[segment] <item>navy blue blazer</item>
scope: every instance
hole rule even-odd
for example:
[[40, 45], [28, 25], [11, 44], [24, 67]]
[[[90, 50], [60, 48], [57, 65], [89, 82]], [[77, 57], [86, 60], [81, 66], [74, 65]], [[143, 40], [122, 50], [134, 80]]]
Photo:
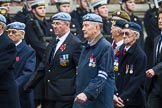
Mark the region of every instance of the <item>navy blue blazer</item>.
[[28, 46], [24, 40], [16, 47], [17, 51], [16, 60], [14, 73], [16, 82], [19, 88], [20, 102], [22, 108], [34, 108], [34, 96], [32, 92], [28, 93], [25, 93], [23, 89], [24, 86], [27, 82], [31, 76], [34, 72], [36, 63], [36, 57], [35, 52], [32, 48]]
[[14, 75], [13, 71], [14, 67], [13, 64], [15, 63], [16, 53], [16, 48], [14, 42], [10, 40], [6, 34], [7, 33], [3, 33], [0, 37], [0, 107], [3, 108], [20, 108], [19, 97], [18, 93], [18, 89], [16, 83], [14, 79]]
[[147, 60], [146, 56], [144, 52], [139, 46], [136, 42], [134, 45], [132, 45], [125, 55], [123, 54], [125, 46], [123, 44], [120, 48], [119, 59], [119, 70], [117, 74], [116, 79], [117, 95], [119, 95], [124, 101], [125, 106], [130, 105], [137, 105], [141, 106], [145, 104], [145, 98], [144, 88], [145, 74], [146, 70]]

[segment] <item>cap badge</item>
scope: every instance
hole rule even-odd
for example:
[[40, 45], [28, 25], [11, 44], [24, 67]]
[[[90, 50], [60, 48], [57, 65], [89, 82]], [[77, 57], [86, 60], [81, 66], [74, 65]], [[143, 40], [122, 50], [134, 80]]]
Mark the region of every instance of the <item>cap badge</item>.
[[129, 26], [129, 24], [125, 24], [125, 27], [128, 28]]

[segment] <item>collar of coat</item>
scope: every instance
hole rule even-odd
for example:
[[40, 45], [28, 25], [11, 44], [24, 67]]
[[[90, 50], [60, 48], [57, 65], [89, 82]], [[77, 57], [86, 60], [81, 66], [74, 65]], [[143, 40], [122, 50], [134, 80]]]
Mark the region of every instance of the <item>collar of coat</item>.
[[104, 36], [101, 34], [97, 35], [99, 36], [95, 36], [97, 37], [93, 39], [89, 44], [89, 46], [93, 46]]

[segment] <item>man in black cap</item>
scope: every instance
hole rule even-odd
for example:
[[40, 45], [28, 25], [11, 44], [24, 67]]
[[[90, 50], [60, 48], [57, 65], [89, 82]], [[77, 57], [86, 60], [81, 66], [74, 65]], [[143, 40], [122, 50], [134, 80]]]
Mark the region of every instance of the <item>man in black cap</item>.
[[[116, 96], [118, 97], [118, 101], [123, 104], [124, 104], [124, 108], [145, 108], [145, 95], [144, 84], [145, 78], [146, 72], [145, 74], [146, 68], [147, 58], [144, 52], [141, 48], [136, 42], [140, 35], [141, 27], [137, 24], [133, 22], [128, 22], [124, 24], [122, 32], [124, 44], [120, 47], [119, 54], [119, 69], [116, 78], [116, 88], [117, 86]], [[117, 101], [116, 101], [117, 102], [115, 105], [116, 107], [120, 107]]]

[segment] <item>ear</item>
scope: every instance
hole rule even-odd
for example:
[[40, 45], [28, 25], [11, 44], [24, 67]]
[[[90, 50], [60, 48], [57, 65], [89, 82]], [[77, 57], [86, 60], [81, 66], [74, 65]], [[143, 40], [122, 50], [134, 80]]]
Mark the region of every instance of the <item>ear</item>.
[[139, 39], [140, 34], [136, 32], [134, 33], [136, 41], [138, 39]]

